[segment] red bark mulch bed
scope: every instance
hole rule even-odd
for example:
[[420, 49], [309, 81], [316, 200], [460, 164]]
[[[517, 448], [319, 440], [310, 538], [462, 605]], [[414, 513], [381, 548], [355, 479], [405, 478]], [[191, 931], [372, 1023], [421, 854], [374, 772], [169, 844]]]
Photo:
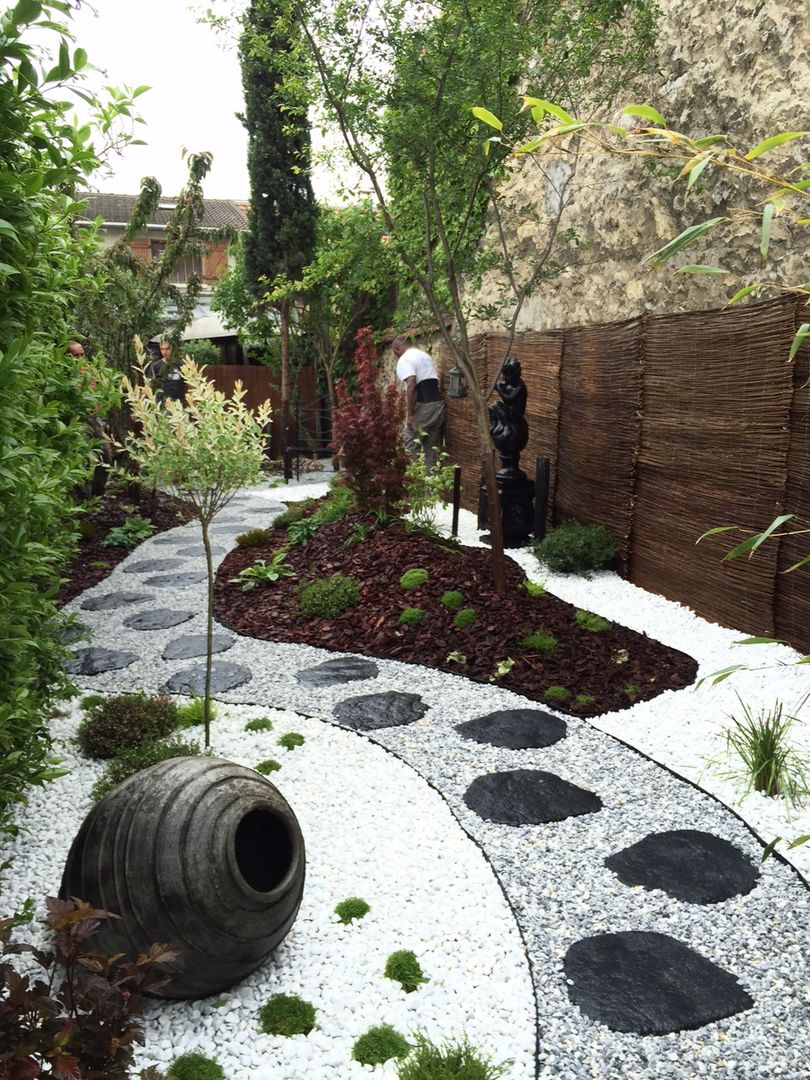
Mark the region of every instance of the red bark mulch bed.
[[[363, 541], [344, 548], [358, 518], [351, 515], [322, 527], [306, 545], [290, 545], [285, 564], [297, 575], [245, 591], [230, 579], [262, 558], [269, 562], [277, 550], [289, 542], [285, 530], [272, 528], [265, 546], [233, 549], [220, 564], [215, 590], [216, 619], [243, 635], [276, 641], [305, 643], [332, 650], [399, 660], [464, 675], [476, 681], [491, 682], [500, 661], [514, 660], [511, 670], [495, 679], [496, 683], [536, 701], [544, 701], [561, 711], [585, 717], [624, 708], [668, 690], [682, 688], [693, 682], [698, 668], [694, 658], [619, 625], [596, 633], [575, 625], [576, 608], [552, 596], [531, 597], [521, 585], [523, 571], [507, 558], [507, 596], [493, 594], [490, 552], [439, 541], [396, 524], [379, 530]], [[357, 578], [360, 601], [335, 619], [303, 618], [296, 612], [301, 583], [339, 572]], [[475, 609], [475, 622], [465, 631], [453, 625], [454, 613], [442, 606], [441, 596], [452, 589], [464, 593], [464, 606]], [[520, 640], [540, 628], [560, 641], [551, 655], [523, 646]], [[402, 573], [411, 568], [424, 568], [430, 574], [427, 583], [406, 592], [399, 584]], [[423, 608], [426, 614], [418, 625], [401, 625], [398, 618], [405, 607]], [[546, 700], [548, 687], [563, 687], [571, 693], [567, 700]], [[463, 661], [447, 659], [450, 654], [461, 654]], [[591, 698], [575, 704], [575, 697]]]

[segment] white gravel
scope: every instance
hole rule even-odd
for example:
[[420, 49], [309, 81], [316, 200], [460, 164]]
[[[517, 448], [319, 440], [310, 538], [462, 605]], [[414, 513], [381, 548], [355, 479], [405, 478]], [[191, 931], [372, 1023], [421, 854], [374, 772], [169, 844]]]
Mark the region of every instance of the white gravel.
[[[569, 737], [544, 751], [507, 751], [465, 743], [453, 725], [491, 710], [532, 704], [500, 687], [479, 685], [449, 674], [379, 659], [377, 679], [313, 691], [297, 682], [295, 672], [333, 656], [320, 649], [239, 638], [219, 659], [248, 666], [252, 678], [219, 698], [232, 704], [213, 725], [215, 751], [249, 766], [268, 756], [284, 761], [275, 781], [299, 816], [308, 846], [308, 877], [302, 914], [273, 959], [214, 1010], [210, 1001], [153, 1006], [142, 1063], [164, 1064], [184, 1049], [215, 1053], [231, 1080], [252, 1077], [295, 1080], [354, 1077], [371, 1071], [350, 1061], [352, 1040], [374, 1023], [388, 1022], [406, 1035], [422, 1029], [432, 1038], [466, 1035], [498, 1060], [514, 1059], [509, 1078], [534, 1076], [534, 1036], [539, 1037], [538, 1077], [623, 1079], [628, 1076], [809, 1077], [806, 1048], [810, 1041], [810, 977], [806, 957], [810, 895], [796, 873], [774, 858], [764, 864], [754, 892], [707, 908], [679, 903], [660, 892], [624, 887], [603, 864], [604, 857], [656, 830], [699, 827], [730, 840], [757, 862], [762, 848], [740, 817], [764, 840], [810, 833], [810, 812], [786, 818], [782, 803], [751, 793], [720, 776], [725, 714], [739, 709], [735, 691], [753, 708], [795, 704], [805, 691], [805, 668], [789, 666], [797, 654], [783, 647], [736, 647], [742, 634], [707, 623], [686, 609], [604, 573], [589, 580], [543, 574], [532, 557], [518, 552], [518, 561], [557, 596], [685, 651], [699, 660], [701, 676], [738, 662], [769, 666], [738, 674], [722, 684], [670, 693], [588, 722], [567, 718]], [[560, 962], [571, 944], [584, 936], [623, 928], [667, 932], [734, 974], [756, 1002], [753, 1010], [694, 1031], [656, 1038], [619, 1034], [589, 1020], [569, 1002]], [[108, 612], [80, 611], [82, 596], [70, 605], [95, 632], [95, 643], [138, 653], [130, 667], [77, 680], [92, 690], [154, 689], [191, 662], [159, 659], [169, 640], [203, 630], [202, 589], [195, 586], [153, 590], [153, 600]], [[20, 821], [28, 830], [1, 856], [15, 860], [0, 895], [6, 911], [26, 897], [56, 892], [68, 844], [89, 805], [86, 794], [100, 767], [78, 758], [67, 742], [72, 774], [34, 794]], [[509, 828], [482, 821], [462, 803], [466, 786], [481, 772], [534, 766], [548, 769], [600, 795], [603, 811], [550, 826]], [[333, 704], [350, 696], [386, 690], [418, 692], [429, 708], [422, 721], [362, 737], [330, 725]], [[257, 1004], [277, 991], [300, 993], [318, 1008], [318, 1027], [307, 1038], [275, 1039], [257, 1034]], [[406, 996], [379, 974], [386, 955], [397, 948], [414, 948], [432, 982]], [[126, 615], [155, 606], [194, 609], [194, 618], [171, 630], [140, 632], [121, 626]], [[240, 506], [270, 505], [324, 490], [310, 482], [295, 488], [255, 490], [240, 497]], [[335, 903], [349, 895], [364, 896], [373, 910], [361, 923], [343, 929], [331, 913]], [[91, 594], [141, 587], [121, 566]], [[244, 734], [245, 717], [260, 714], [275, 717], [274, 732]], [[173, 545], [148, 541], [127, 562], [174, 554]], [[278, 733], [299, 730], [307, 743], [291, 753], [274, 746]], [[809, 845], [785, 853], [804, 873], [810, 873]], [[609, 733], [698, 786], [683, 782], [599, 731]], [[197, 525], [174, 530], [178, 549], [197, 540]], [[462, 540], [477, 543], [474, 516], [462, 512]], [[54, 724], [58, 738], [70, 737], [76, 710]], [[380, 1077], [396, 1075], [391, 1064], [374, 1070]], [[536, 1019], [526, 949], [538, 1002]], [[491, 863], [513, 907], [506, 905]], [[796, 736], [808, 748], [805, 724]]]

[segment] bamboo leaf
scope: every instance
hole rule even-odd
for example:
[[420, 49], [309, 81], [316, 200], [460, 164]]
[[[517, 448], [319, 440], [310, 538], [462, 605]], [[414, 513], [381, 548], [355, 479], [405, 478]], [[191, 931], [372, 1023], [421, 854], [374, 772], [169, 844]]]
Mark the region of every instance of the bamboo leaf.
[[733, 304], [757, 291], [761, 286], [758, 284], [754, 284], [743, 287], [728, 300], [726, 306]]
[[772, 637], [761, 636], [763, 637], [750, 637], [734, 641], [733, 644], [740, 645], [773, 644], [788, 644], [784, 640], [771, 638]]
[[739, 525], [729, 525], [723, 526], [715, 527], [703, 533], [696, 542], [697, 543], [706, 538], [733, 530], [739, 529]]
[[771, 855], [775, 849], [778, 843], [782, 840], [782, 836], [777, 836], [767, 844], [763, 851], [761, 862], [765, 862]]
[[663, 127], [668, 127], [664, 118], [656, 109], [648, 105], [640, 104], [632, 104], [622, 109], [622, 114], [640, 116], [645, 119], [653, 121]]
[[810, 336], [810, 323], [802, 323], [794, 336], [789, 353], [789, 361], [794, 359], [804, 339]]
[[763, 261], [767, 260], [771, 234], [771, 227], [775, 209], [773, 202], [767, 202], [763, 210], [761, 233], [760, 253]]
[[725, 217], [716, 217], [689, 227], [661, 248], [647, 257], [653, 266], [660, 266], [674, 255], [697, 239], [706, 232], [720, 224], [731, 220]]
[[567, 111], [560, 106], [542, 99], [536, 98], [524, 98], [524, 101], [532, 105], [533, 117], [535, 108], [542, 109], [544, 113], [548, 113], [557, 118], [563, 124], [572, 124], [578, 122]]
[[807, 555], [791, 566], [786, 569], [783, 573], [789, 573], [795, 570], [800, 568], [810, 562], [810, 555]]
[[806, 131], [798, 132], [784, 132], [770, 137], [759, 143], [747, 153], [743, 156], [745, 160], [752, 160], [764, 153], [791, 140], [808, 135]]
[[746, 665], [741, 664], [737, 664], [711, 673], [701, 678], [695, 685], [695, 690], [699, 689], [702, 684], [711, 679], [713, 687], [724, 681], [736, 672], [742, 670], [746, 670]]
[[795, 839], [788, 845], [788, 849], [792, 849], [805, 843], [810, 842], [810, 834], [805, 834], [800, 836]]
[[687, 264], [675, 270], [675, 274], [686, 273], [703, 274], [724, 275], [731, 272], [726, 269], [705, 264]]
[[717, 134], [700, 139], [694, 141], [694, 145], [700, 148], [702, 148], [714, 145], [720, 142], [727, 142], [727, 136], [723, 134]]
[[753, 535], [739, 545], [728, 552], [725, 557], [727, 560], [735, 558], [747, 553], [751, 556], [779, 527], [794, 516], [793, 514], [778, 515], [763, 532]]
[[503, 131], [503, 124], [499, 118], [485, 108], [476, 106], [470, 110], [476, 118], [491, 127], [499, 131]]
[[515, 148], [513, 152], [516, 154], [530, 153], [537, 149], [542, 144], [543, 140], [539, 137], [535, 137], [520, 146]]

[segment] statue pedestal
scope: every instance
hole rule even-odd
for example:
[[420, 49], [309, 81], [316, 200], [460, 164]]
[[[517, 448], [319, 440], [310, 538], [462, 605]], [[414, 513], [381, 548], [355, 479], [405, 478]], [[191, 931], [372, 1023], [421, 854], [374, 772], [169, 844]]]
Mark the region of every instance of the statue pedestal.
[[[529, 480], [520, 470], [516, 470], [516, 474], [512, 476], [496, 475], [497, 487], [501, 505], [501, 516], [504, 544], [506, 548], [523, 547], [530, 541], [534, 525], [534, 504], [535, 482]], [[478, 517], [478, 529], [484, 530], [489, 528], [489, 519], [486, 486], [483, 477], [480, 482]]]

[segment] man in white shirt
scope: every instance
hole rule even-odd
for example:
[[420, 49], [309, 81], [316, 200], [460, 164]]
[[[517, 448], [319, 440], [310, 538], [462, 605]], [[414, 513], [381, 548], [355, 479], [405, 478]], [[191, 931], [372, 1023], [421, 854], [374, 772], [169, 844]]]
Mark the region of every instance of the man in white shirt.
[[433, 469], [436, 463], [436, 449], [440, 442], [445, 418], [445, 408], [439, 387], [438, 376], [430, 355], [422, 350], [409, 345], [404, 338], [397, 336], [392, 343], [392, 350], [397, 360], [397, 378], [404, 383], [406, 392], [406, 407], [405, 440], [406, 448], [410, 453], [424, 452], [426, 469]]

